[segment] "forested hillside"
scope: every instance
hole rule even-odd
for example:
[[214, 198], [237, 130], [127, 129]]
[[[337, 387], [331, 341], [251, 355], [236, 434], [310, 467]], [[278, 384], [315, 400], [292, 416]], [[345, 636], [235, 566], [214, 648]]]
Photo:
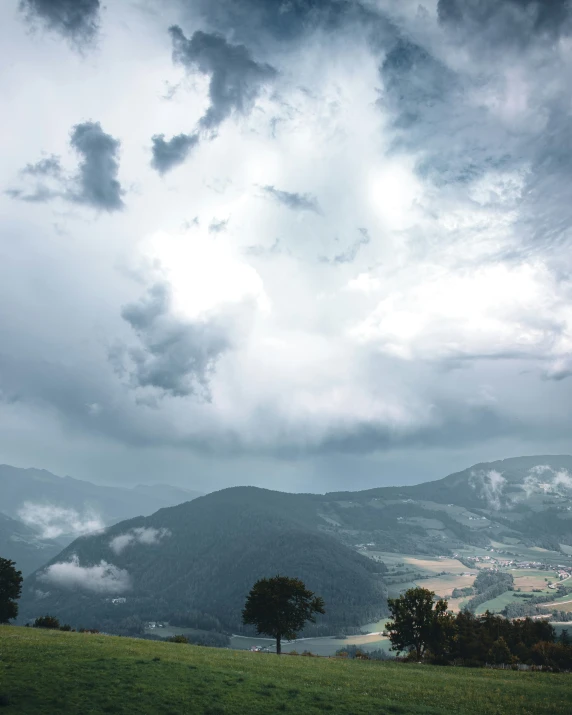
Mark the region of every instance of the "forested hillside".
[[77, 625], [99, 625], [107, 629], [120, 622], [125, 632], [137, 631], [144, 620], [173, 620], [173, 616], [213, 619], [217, 630], [240, 631], [240, 612], [248, 590], [257, 579], [278, 573], [299, 577], [326, 600], [327, 612], [313, 628], [313, 632], [329, 633], [371, 622], [385, 614], [384, 564], [376, 552], [436, 556], [449, 555], [468, 546], [489, 549], [492, 541], [560, 551], [561, 545], [572, 545], [572, 479], [568, 470], [572, 457], [524, 457], [476, 466], [435, 482], [413, 486], [324, 494], [290, 494], [251, 487], [232, 487], [144, 517], [122, 522], [102, 532], [80, 538], [26, 581], [21, 614], [26, 619], [48, 611]]
[[[314, 633], [331, 633], [376, 619], [387, 613], [382, 575], [386, 567], [361, 555], [305, 521], [303, 512], [289, 517], [287, 508], [268, 491], [231, 489], [175, 507], [161, 510], [151, 517], [134, 519], [109, 528], [103, 533], [78, 539], [42, 570], [26, 581], [21, 611], [23, 618], [31, 618], [44, 611], [76, 624], [101, 626], [103, 622], [119, 622], [129, 616], [144, 620], [173, 620], [173, 613], [199, 612], [215, 617], [223, 630], [241, 631], [241, 611], [248, 591], [258, 578], [280, 573], [298, 577], [326, 600], [327, 612], [308, 630]], [[112, 604], [112, 596], [126, 598], [126, 603]], [[287, 504], [291, 495], [283, 495]]]

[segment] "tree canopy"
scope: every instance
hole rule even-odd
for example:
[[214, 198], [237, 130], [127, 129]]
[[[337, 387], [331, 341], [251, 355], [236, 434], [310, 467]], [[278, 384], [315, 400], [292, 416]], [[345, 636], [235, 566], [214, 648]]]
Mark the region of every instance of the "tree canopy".
[[277, 654], [281, 653], [281, 639], [294, 640], [307, 622], [315, 622], [315, 613], [325, 614], [323, 598], [314, 595], [300, 579], [277, 575], [274, 577], [260, 580], [255, 583], [248, 596], [243, 613], [243, 623], [255, 625], [258, 633], [268, 635], [276, 639]]
[[0, 557], [0, 624], [4, 624], [17, 617], [18, 613], [18, 606], [17, 601], [20, 597], [23, 578], [21, 572], [17, 570], [15, 562]]
[[421, 588], [411, 588], [397, 598], [388, 599], [388, 604], [393, 620], [386, 624], [393, 651], [414, 651], [418, 660], [421, 660], [427, 648], [431, 649], [435, 655], [442, 655], [449, 641], [448, 633], [453, 627], [453, 616], [447, 612], [448, 602], [442, 599], [434, 601], [435, 593], [427, 589]]

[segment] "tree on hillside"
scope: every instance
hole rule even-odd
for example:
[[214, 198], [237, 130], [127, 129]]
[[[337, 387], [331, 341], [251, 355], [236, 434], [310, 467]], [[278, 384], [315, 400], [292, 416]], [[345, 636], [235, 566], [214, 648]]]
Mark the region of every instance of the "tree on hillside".
[[501, 636], [494, 642], [489, 651], [488, 657], [493, 664], [506, 664], [511, 662], [511, 652], [504, 638]]
[[454, 626], [454, 618], [447, 612], [448, 602], [442, 599], [434, 601], [435, 593], [427, 589], [421, 588], [414, 588], [408, 590], [397, 598], [388, 599], [388, 606], [393, 620], [386, 623], [386, 627], [389, 632], [389, 637], [394, 651], [414, 651], [418, 661], [422, 659], [427, 649], [432, 650], [438, 657], [443, 654], [453, 634]]
[[15, 562], [0, 557], [0, 624], [5, 624], [17, 617], [18, 611], [18, 606], [17, 601], [21, 594], [21, 588], [23, 579], [21, 572], [15, 568]]
[[324, 600], [307, 589], [304, 583], [299, 579], [277, 575], [272, 578], [259, 580], [254, 585], [249, 594], [244, 608], [242, 612], [243, 623], [255, 625], [258, 633], [268, 635], [276, 639], [276, 652], [280, 656], [282, 639], [292, 640], [296, 638], [298, 632], [302, 630], [306, 622], [315, 622], [315, 613], [325, 614]]

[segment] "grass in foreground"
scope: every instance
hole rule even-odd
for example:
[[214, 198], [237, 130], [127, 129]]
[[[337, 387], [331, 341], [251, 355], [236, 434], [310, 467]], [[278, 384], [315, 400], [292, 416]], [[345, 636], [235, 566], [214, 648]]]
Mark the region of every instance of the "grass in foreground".
[[373, 662], [363, 662], [261, 654], [112, 637], [0, 626], [0, 695], [7, 696], [9, 704], [1, 710], [7, 714], [94, 713], [188, 715], [265, 715], [282, 712], [311, 714], [328, 712], [345, 715], [411, 714], [415, 715], [460, 714], [571, 714], [572, 676], [566, 674], [528, 673]]

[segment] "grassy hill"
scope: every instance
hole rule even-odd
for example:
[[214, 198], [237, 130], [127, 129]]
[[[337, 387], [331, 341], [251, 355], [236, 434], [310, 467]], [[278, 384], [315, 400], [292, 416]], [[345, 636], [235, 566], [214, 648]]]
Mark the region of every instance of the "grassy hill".
[[0, 626], [0, 695], [7, 697], [6, 713], [36, 715], [47, 713], [141, 715], [160, 713], [167, 715], [264, 715], [281, 712], [316, 714], [330, 712], [342, 715], [382, 715], [386, 714], [421, 715], [503, 715], [570, 714], [570, 676], [566, 674], [530, 673], [339, 660], [271, 655], [153, 642], [117, 637], [41, 631], [31, 629]]

